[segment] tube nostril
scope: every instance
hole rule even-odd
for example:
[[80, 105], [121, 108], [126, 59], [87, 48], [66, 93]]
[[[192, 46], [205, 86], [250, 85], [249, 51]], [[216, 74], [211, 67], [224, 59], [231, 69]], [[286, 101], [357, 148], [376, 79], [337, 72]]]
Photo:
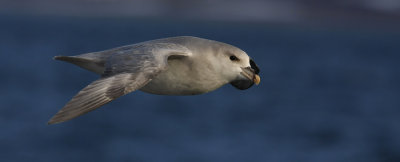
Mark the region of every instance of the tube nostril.
[[254, 69], [255, 73], [255, 74], [259, 74], [260, 70], [256, 64], [251, 58], [250, 60], [250, 64], [252, 69]]

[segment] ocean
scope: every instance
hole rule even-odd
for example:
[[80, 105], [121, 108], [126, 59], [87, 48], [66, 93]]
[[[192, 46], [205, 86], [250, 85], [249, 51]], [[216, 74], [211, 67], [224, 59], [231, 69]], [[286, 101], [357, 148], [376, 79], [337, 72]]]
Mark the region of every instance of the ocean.
[[[377, 30], [364, 30], [357, 28], [333, 28], [298, 25], [243, 22], [192, 21], [134, 18], [31, 17], [1, 15], [0, 20], [0, 53], [1, 57], [0, 72], [0, 161], [55, 161], [59, 162], [82, 161], [208, 161], [261, 161], [322, 161], [326, 162], [349, 161], [379, 162], [384, 161], [400, 161], [400, 63], [400, 32]], [[160, 96], [137, 91], [122, 97], [92, 112], [67, 122], [48, 126], [47, 121], [81, 89], [99, 76], [68, 63], [52, 60], [55, 55], [74, 55], [103, 50], [153, 39], [182, 35], [190, 35], [229, 43], [246, 51], [260, 67], [261, 84], [242, 92], [229, 85], [209, 93], [195, 96]]]

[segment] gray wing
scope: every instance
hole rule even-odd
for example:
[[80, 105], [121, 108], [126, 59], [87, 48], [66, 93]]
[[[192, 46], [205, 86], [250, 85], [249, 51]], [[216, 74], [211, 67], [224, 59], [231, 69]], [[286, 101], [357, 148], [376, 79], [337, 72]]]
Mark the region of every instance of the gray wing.
[[158, 74], [167, 68], [167, 59], [171, 56], [183, 57], [191, 55], [190, 51], [186, 48], [180, 45], [165, 43], [160, 43], [152, 44], [142, 44], [130, 50], [126, 50], [118, 51], [118, 49], [114, 55], [112, 55], [106, 63], [106, 68], [101, 78], [93, 82], [83, 89], [76, 95], [56, 114], [49, 120], [48, 124], [53, 124], [63, 122], [79, 116], [91, 111], [121, 96], [141, 88], [149, 82]]

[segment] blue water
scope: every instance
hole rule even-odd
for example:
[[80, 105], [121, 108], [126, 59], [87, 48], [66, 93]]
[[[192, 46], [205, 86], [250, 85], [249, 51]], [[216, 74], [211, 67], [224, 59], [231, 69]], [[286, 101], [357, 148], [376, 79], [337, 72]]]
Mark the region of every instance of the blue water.
[[[303, 26], [248, 23], [229, 23], [164, 20], [124, 19], [99, 19], [56, 17], [12, 17], [2, 15], [0, 19], [0, 53], [1, 57], [0, 72], [0, 161], [55, 161], [59, 162], [82, 161], [256, 161], [264, 162], [283, 161], [400, 161], [400, 78], [399, 74], [400, 46], [400, 32], [370, 31], [351, 29], [312, 28]], [[65, 123], [47, 126], [46, 121], [59, 110], [75, 94], [98, 76], [71, 64], [52, 60], [55, 55], [73, 55], [102, 50], [152, 39], [179, 35], [192, 35], [227, 42], [243, 49], [254, 59], [261, 69], [261, 84], [244, 91], [239, 91], [229, 85], [211, 93], [195, 96], [164, 96], [135, 92], [114, 101], [97, 110]]]

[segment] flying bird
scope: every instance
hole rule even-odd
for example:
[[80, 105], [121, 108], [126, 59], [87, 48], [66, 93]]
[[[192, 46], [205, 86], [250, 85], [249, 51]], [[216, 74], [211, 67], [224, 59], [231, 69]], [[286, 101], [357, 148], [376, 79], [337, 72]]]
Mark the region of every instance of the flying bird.
[[140, 90], [148, 93], [162, 95], [193, 95], [205, 93], [212, 91], [228, 83], [241, 90], [249, 89], [254, 83], [259, 85], [260, 79], [259, 75], [260, 70], [256, 64], [243, 50], [228, 44], [216, 41], [190, 36], [179, 36], [152, 40], [102, 51], [89, 53], [73, 56], [55, 56], [54, 59], [68, 62], [100, 75], [99, 79], [94, 81], [84, 88], [77, 94], [60, 110], [49, 120], [48, 124], [53, 124], [63, 122], [77, 117], [93, 110], [119, 97], [136, 90]]

